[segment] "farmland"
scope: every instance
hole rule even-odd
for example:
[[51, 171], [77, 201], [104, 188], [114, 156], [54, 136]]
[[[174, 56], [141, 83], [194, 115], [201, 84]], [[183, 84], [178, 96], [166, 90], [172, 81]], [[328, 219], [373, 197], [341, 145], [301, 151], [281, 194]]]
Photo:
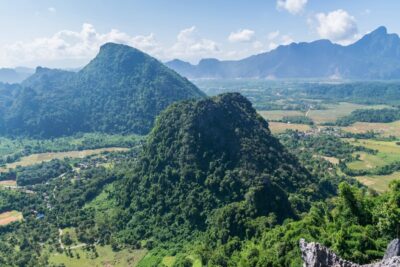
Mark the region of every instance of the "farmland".
[[379, 192], [383, 192], [387, 190], [389, 185], [392, 181], [400, 179], [400, 172], [395, 172], [395, 173], [388, 175], [380, 175], [364, 176], [360, 176], [356, 177], [358, 181], [369, 187], [374, 189]]
[[364, 105], [342, 102], [335, 104], [328, 104], [324, 105], [324, 109], [311, 109], [306, 111], [294, 110], [260, 110], [259, 112], [265, 119], [270, 120], [280, 120], [286, 116], [298, 116], [302, 115], [307, 116], [313, 120], [317, 125], [322, 123], [335, 122], [339, 118], [343, 117], [358, 109], [382, 109], [388, 106], [382, 105]]
[[[137, 266], [141, 259], [146, 255], [147, 251], [145, 250], [138, 250], [124, 249], [120, 251], [113, 251], [110, 246], [101, 246], [97, 245], [99, 246], [95, 246], [96, 252], [88, 251], [83, 248], [72, 249], [72, 257], [68, 256], [64, 253], [54, 253], [50, 254], [49, 262], [53, 264], [59, 264], [63, 263], [67, 267], [78, 267], [85, 266], [102, 267], [106, 266], [111, 267], [132, 267]], [[97, 253], [97, 257], [93, 254]]]
[[13, 222], [20, 221], [23, 219], [22, 213], [17, 211], [8, 211], [6, 212], [0, 213], [0, 226], [6, 225]]
[[272, 133], [274, 134], [278, 134], [290, 129], [291, 130], [296, 130], [300, 131], [305, 132], [311, 129], [312, 128], [308, 125], [302, 124], [281, 123], [282, 122], [269, 122], [269, 126]]
[[24, 157], [22, 157], [19, 161], [8, 164], [4, 167], [0, 168], [0, 172], [7, 171], [7, 170], [16, 168], [18, 166], [28, 166], [36, 164], [43, 162], [50, 161], [54, 159], [75, 158], [83, 158], [87, 156], [93, 155], [100, 154], [104, 152], [117, 152], [126, 151], [129, 149], [125, 148], [115, 147], [108, 148], [93, 149], [77, 151], [58, 152], [54, 152], [34, 154]]
[[394, 136], [398, 138], [400, 138], [400, 121], [395, 121], [397, 122], [385, 123], [373, 123], [357, 122], [352, 125], [345, 127], [341, 128], [345, 131], [353, 133], [364, 133], [370, 131], [380, 134], [385, 137]]
[[17, 185], [15, 180], [2, 180], [4, 181], [0, 181], [0, 188], [5, 187], [15, 186]]
[[351, 168], [356, 169], [370, 169], [378, 167], [381, 167], [386, 165], [400, 160], [400, 146], [394, 141], [391, 142], [387, 141], [367, 140], [353, 140], [349, 141], [354, 145], [360, 145], [370, 149], [376, 150], [377, 151], [376, 155], [367, 153], [361, 152], [354, 153], [360, 156], [359, 160], [352, 162], [347, 165]]

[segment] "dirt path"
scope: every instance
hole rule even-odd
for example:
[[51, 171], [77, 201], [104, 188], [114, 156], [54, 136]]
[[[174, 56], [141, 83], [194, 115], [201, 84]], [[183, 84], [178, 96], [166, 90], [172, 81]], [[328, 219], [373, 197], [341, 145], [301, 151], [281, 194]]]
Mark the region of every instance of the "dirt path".
[[58, 241], [60, 245], [61, 250], [62, 249], [67, 248], [72, 250], [73, 249], [77, 249], [83, 247], [87, 245], [86, 243], [82, 243], [72, 246], [67, 246], [66, 248], [62, 242], [62, 238], [63, 232], [61, 228], [58, 229], [59, 233], [59, 237]]

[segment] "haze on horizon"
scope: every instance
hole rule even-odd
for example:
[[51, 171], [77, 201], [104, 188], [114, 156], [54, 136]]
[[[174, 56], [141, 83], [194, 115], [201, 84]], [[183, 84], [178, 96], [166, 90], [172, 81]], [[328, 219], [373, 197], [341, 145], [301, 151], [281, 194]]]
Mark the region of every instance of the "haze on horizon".
[[7, 1], [0, 2], [0, 24], [9, 26], [4, 28], [0, 37], [0, 68], [21, 66], [34, 67], [40, 65], [49, 67], [72, 68], [84, 66], [97, 52], [100, 46], [107, 42], [121, 43], [136, 47], [163, 61], [177, 58], [195, 63], [202, 58], [237, 59], [272, 50], [278, 46], [294, 42], [311, 41], [319, 39], [328, 39], [335, 43], [346, 45], [354, 42], [367, 33], [382, 25], [386, 26], [389, 32], [400, 33], [400, 27], [396, 20], [400, 2], [391, 0], [383, 4], [376, 1], [348, 1], [296, 0], [272, 0], [268, 1], [256, 0], [250, 4], [246, 1], [239, 1], [231, 6], [228, 0], [216, 1], [191, 1], [190, 5], [183, 4], [183, 0], [132, 1], [128, 3], [123, 1], [104, 1], [100, 4], [93, 0], [81, 2], [74, 0], [66, 2], [60, 2], [49, 0], [41, 0], [33, 2], [26, 0]]

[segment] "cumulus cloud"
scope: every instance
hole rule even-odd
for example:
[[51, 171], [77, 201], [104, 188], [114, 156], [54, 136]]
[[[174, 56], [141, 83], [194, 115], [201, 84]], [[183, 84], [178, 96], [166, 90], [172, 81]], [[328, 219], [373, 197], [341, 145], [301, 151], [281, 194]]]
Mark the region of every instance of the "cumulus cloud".
[[359, 37], [358, 33], [358, 29], [356, 19], [344, 10], [340, 9], [326, 14], [324, 13], [320, 13], [316, 14], [317, 26], [317, 32], [320, 37], [328, 39], [341, 44], [347, 44], [355, 41]]
[[309, 0], [277, 0], [277, 8], [280, 10], [285, 10], [292, 14], [297, 14], [301, 12], [304, 8], [308, 1]]
[[255, 32], [252, 30], [248, 29], [244, 29], [242, 30], [238, 30], [240, 31], [230, 33], [228, 40], [231, 42], [250, 42], [254, 40]]
[[17, 42], [0, 46], [0, 64], [10, 66], [24, 64], [31, 65], [37, 62], [55, 62], [65, 60], [84, 60], [92, 58], [98, 51], [99, 47], [103, 44], [109, 42], [113, 42], [125, 44], [136, 47], [146, 52], [156, 55], [160, 52], [160, 48], [153, 34], [133, 36], [115, 29], [105, 33], [99, 33], [92, 24], [84, 23], [80, 31], [62, 30], [49, 37], [37, 38], [27, 42]]
[[196, 31], [196, 27], [192, 25], [192, 27], [184, 29], [180, 31], [177, 37], [176, 43], [168, 50], [167, 58], [180, 58], [189, 60], [193, 59], [197, 59], [203, 57], [208, 57], [216, 54], [220, 51], [217, 43], [211, 40], [203, 38], [198, 35]]

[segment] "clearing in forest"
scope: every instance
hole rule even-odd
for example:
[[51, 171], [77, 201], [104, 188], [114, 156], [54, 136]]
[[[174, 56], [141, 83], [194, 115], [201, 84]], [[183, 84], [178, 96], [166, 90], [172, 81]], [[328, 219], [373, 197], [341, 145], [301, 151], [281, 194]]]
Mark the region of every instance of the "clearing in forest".
[[23, 216], [21, 212], [15, 211], [8, 211], [6, 212], [0, 213], [0, 226], [6, 225], [12, 223], [12, 222], [21, 221], [23, 218]]
[[6, 170], [10, 169], [14, 169], [18, 166], [28, 166], [48, 161], [55, 159], [74, 158], [83, 158], [87, 156], [93, 155], [100, 154], [104, 152], [117, 152], [130, 150], [128, 148], [114, 147], [108, 148], [93, 149], [77, 151], [57, 152], [42, 153], [34, 154], [24, 157], [23, 157], [18, 161], [13, 163], [7, 164], [4, 168], [0, 168], [0, 172], [8, 171]]
[[57, 253], [51, 254], [49, 259], [49, 263], [58, 265], [63, 264], [67, 267], [79, 267], [83, 266], [102, 267], [106, 266], [109, 267], [132, 267], [137, 266], [141, 259], [147, 254], [147, 250], [137, 250], [125, 249], [118, 251], [113, 251], [109, 245], [105, 246], [95, 245], [97, 255], [92, 251], [88, 251], [83, 248], [72, 249], [71, 251], [72, 257], [68, 256], [64, 253]]

